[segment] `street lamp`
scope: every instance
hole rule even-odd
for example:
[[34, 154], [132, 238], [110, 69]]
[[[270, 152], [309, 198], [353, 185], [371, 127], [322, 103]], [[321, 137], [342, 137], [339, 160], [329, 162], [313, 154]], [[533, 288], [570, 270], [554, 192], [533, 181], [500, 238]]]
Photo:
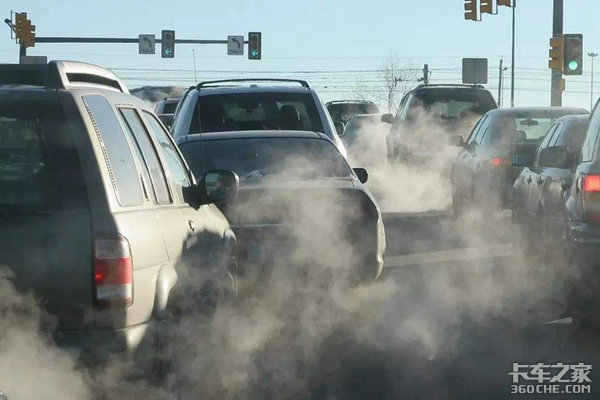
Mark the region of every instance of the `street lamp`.
[[591, 89], [590, 112], [593, 108], [594, 92], [594, 58], [598, 56], [598, 53], [589, 52], [588, 55], [591, 59]]

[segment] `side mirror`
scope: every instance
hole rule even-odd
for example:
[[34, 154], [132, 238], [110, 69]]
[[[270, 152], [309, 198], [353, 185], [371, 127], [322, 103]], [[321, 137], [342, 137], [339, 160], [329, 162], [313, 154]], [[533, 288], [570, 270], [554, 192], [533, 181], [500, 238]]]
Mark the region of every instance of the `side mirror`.
[[544, 149], [540, 152], [539, 159], [539, 163], [541, 167], [558, 168], [569, 168], [569, 158], [570, 160], [568, 149], [566, 146], [555, 146], [553, 147], [548, 147]]
[[239, 189], [239, 178], [234, 172], [225, 170], [213, 170], [205, 173], [200, 182], [194, 185], [184, 188], [184, 199], [191, 206], [196, 209], [205, 204], [218, 203], [228, 200], [236, 196]]
[[448, 143], [452, 146], [460, 147], [464, 147], [465, 143], [463, 137], [460, 135], [451, 135], [448, 139]]
[[515, 153], [511, 155], [511, 163], [513, 167], [517, 167], [521, 168], [528, 167], [531, 165], [531, 159], [530, 154], [526, 153]]
[[339, 137], [344, 135], [345, 128], [343, 123], [341, 122], [334, 122], [334, 126]]
[[381, 117], [381, 122], [391, 124], [393, 123], [394, 118], [393, 114], [386, 113], [388, 114], [383, 114]]
[[368, 180], [368, 173], [366, 169], [362, 168], [353, 168], [353, 170], [356, 175], [361, 183], [365, 184]]

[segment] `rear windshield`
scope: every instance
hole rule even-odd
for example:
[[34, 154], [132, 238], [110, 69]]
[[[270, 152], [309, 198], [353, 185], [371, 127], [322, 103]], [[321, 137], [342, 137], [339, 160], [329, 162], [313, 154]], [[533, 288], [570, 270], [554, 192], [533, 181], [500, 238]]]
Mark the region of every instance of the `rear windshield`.
[[496, 104], [490, 93], [486, 91], [461, 88], [453, 89], [429, 89], [416, 92], [407, 109], [408, 114], [406, 116], [408, 119], [417, 118], [424, 112], [431, 117], [451, 122], [459, 119], [483, 115], [489, 110], [497, 108]]
[[177, 106], [178, 102], [170, 101], [168, 101], [164, 103], [162, 113], [165, 114], [172, 114], [174, 113]]
[[278, 180], [297, 180], [323, 178], [350, 177], [350, 171], [346, 163], [333, 145], [325, 140], [317, 139], [283, 138], [253, 138], [251, 139], [239, 139], [217, 140], [201, 142], [188, 142], [181, 145], [181, 150], [188, 162], [196, 177], [200, 177], [207, 171], [215, 169], [225, 169], [235, 171], [243, 181], [258, 182], [267, 178]]
[[0, 100], [0, 211], [19, 209], [24, 211], [38, 209], [42, 210], [86, 207], [86, 194], [77, 153], [68, 127], [57, 102], [51, 101], [14, 101]]
[[315, 131], [324, 133], [323, 125], [320, 118], [313, 98], [310, 93], [299, 93], [270, 92], [266, 93], [247, 93], [198, 96], [198, 108], [194, 111], [194, 115], [189, 133], [259, 130], [296, 130]]
[[379, 113], [378, 107], [374, 104], [370, 103], [338, 103], [336, 104], [331, 104], [327, 107], [330, 114], [335, 122], [347, 122], [357, 115], [362, 114], [375, 114]]
[[483, 143], [488, 144], [535, 143], [541, 141], [559, 115], [552, 116], [547, 113], [542, 113], [538, 114], [532, 113], [530, 114], [515, 116], [504, 116], [493, 118], [487, 130], [483, 139]]

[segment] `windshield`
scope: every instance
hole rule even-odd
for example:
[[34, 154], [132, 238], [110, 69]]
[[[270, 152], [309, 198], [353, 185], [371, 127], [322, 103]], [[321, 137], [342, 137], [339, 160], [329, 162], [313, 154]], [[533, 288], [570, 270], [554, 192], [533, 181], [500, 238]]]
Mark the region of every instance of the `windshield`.
[[481, 90], [467, 89], [462, 88], [458, 89], [441, 89], [429, 89], [417, 92], [411, 99], [406, 114], [403, 119], [415, 119], [420, 117], [424, 113], [433, 118], [450, 121], [484, 115], [489, 110], [497, 108], [495, 102], [489, 93]]
[[78, 157], [68, 129], [57, 104], [53, 102], [31, 101], [0, 101], [0, 208], [39, 209], [80, 207], [85, 204], [85, 189], [83, 185]]
[[546, 113], [539, 115], [534, 114], [517, 116], [504, 116], [492, 119], [483, 139], [483, 143], [490, 144], [497, 144], [524, 143], [539, 142], [546, 134], [558, 116], [550, 116]]
[[270, 130], [315, 131], [324, 133], [323, 125], [320, 118], [313, 98], [310, 93], [299, 93], [270, 92], [266, 93], [247, 93], [198, 96], [198, 105], [193, 118], [190, 133], [198, 133], [232, 131], [263, 130]]
[[329, 104], [327, 107], [330, 114], [335, 122], [341, 122], [345, 123], [352, 119], [355, 116], [361, 114], [375, 114], [379, 113], [379, 109], [375, 104], [369, 103], [337, 103], [335, 104]]
[[207, 171], [217, 169], [224, 169], [231, 170], [237, 173], [241, 180], [258, 182], [264, 179], [279, 180], [300, 180], [322, 178], [338, 178], [351, 176], [349, 168], [339, 153], [331, 143], [321, 139], [279, 138], [251, 139], [237, 139], [217, 140], [201, 142], [189, 142], [182, 144], [181, 149], [196, 177], [201, 176]]

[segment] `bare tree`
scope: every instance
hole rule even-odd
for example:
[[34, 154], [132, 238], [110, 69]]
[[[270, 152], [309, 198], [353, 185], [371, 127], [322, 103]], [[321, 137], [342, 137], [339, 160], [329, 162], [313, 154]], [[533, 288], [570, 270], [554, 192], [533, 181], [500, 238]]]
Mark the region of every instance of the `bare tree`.
[[401, 60], [395, 53], [391, 53], [380, 65], [377, 69], [376, 78], [377, 82], [367, 81], [359, 79], [356, 85], [356, 95], [363, 100], [369, 100], [379, 104], [386, 104], [387, 112], [391, 113], [396, 110], [399, 102], [406, 92], [416, 84], [419, 71], [411, 64], [402, 65]]

